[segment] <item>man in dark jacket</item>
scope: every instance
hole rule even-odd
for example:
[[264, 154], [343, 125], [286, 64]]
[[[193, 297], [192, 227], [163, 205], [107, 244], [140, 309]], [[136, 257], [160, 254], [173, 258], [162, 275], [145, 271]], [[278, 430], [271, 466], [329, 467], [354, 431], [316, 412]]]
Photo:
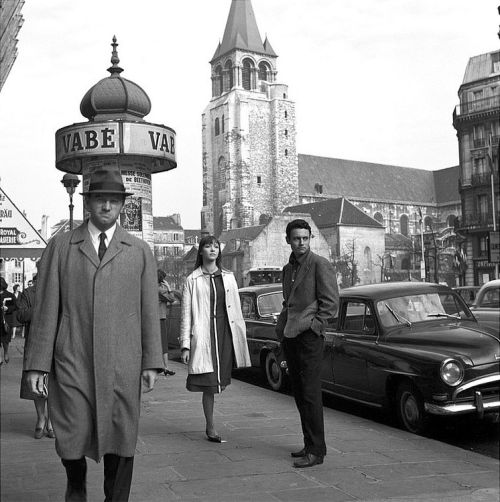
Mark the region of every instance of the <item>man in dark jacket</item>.
[[284, 266], [282, 275], [284, 302], [284, 307], [280, 315], [276, 330], [284, 350], [293, 392], [300, 416], [304, 440], [304, 449], [290, 454], [296, 458], [301, 458], [293, 466], [303, 468], [321, 464], [326, 453], [321, 384], [321, 367], [324, 344], [324, 328], [335, 315], [338, 308], [338, 288], [334, 267], [328, 260], [313, 253], [310, 249], [311, 228], [307, 221], [298, 219], [290, 222], [286, 229], [286, 240], [292, 251], [288, 263]]

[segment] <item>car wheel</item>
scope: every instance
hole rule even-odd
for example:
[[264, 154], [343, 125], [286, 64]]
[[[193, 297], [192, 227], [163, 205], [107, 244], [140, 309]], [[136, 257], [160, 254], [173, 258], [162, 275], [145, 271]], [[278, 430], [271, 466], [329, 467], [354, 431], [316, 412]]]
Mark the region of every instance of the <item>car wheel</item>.
[[417, 388], [412, 384], [408, 382], [403, 382], [398, 388], [396, 398], [397, 413], [401, 426], [405, 429], [415, 434], [423, 434], [425, 427], [425, 414], [423, 400], [421, 395]]
[[265, 363], [265, 373], [267, 381], [272, 389], [276, 391], [280, 390], [283, 384], [283, 373], [281, 369], [278, 361], [274, 352], [268, 352], [266, 356]]

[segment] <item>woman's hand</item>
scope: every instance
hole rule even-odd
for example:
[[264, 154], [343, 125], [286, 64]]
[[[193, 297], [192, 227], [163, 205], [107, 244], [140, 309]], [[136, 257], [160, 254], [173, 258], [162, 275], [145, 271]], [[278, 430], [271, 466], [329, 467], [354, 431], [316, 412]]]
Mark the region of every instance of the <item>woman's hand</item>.
[[186, 349], [182, 349], [181, 356], [181, 360], [184, 364], [188, 364], [189, 363], [190, 355], [190, 350], [185, 348]]

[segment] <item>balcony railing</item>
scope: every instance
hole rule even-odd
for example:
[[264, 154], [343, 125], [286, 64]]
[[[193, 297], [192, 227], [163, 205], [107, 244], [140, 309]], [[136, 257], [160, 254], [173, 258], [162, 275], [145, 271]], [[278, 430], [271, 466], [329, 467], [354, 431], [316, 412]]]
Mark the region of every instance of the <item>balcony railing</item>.
[[[458, 229], [493, 229], [493, 212], [488, 212], [486, 213], [467, 214], [461, 217], [457, 218], [458, 221], [456, 225]], [[500, 210], [496, 216], [496, 221], [498, 225], [500, 214]]]
[[[459, 178], [459, 191], [463, 188], [470, 187], [474, 187], [487, 185], [491, 185], [491, 175], [488, 171], [488, 173], [479, 173], [473, 174], [468, 178]], [[499, 178], [499, 173], [495, 172], [493, 177], [494, 179], [494, 186], [498, 188]]]
[[474, 113], [483, 112], [495, 109], [500, 107], [500, 96], [492, 96], [486, 98], [475, 100], [471, 102], [463, 103], [456, 106], [455, 111], [455, 115], [458, 117]]

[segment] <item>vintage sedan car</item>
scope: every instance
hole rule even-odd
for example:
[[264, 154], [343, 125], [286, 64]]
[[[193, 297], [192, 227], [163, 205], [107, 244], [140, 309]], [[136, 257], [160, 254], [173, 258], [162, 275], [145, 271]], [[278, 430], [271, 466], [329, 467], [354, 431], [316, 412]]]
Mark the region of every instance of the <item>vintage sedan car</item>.
[[500, 342], [494, 331], [479, 325], [462, 298], [446, 286], [428, 283], [399, 282], [359, 286], [341, 290], [338, 316], [327, 330], [322, 372], [323, 391], [384, 409], [395, 409], [402, 427], [413, 433], [423, 433], [429, 415], [448, 416], [463, 414], [474, 414], [480, 418], [489, 413], [498, 413], [500, 409]]
[[282, 309], [283, 301], [282, 284], [270, 284], [240, 288], [239, 292], [243, 316], [245, 320], [247, 338], [252, 366], [261, 368], [272, 390], [278, 390], [283, 386], [285, 375], [285, 369], [282, 365], [284, 355], [276, 336], [275, 329], [277, 318]]
[[[324, 392], [383, 409], [395, 411], [403, 428], [414, 433], [423, 433], [429, 415], [446, 416], [473, 414], [480, 418], [500, 411], [500, 341], [492, 330], [479, 325], [462, 298], [446, 286], [436, 284], [403, 282], [357, 286], [341, 290], [338, 313], [325, 331], [325, 347], [322, 365], [322, 386]], [[247, 326], [247, 336], [253, 365], [262, 368], [271, 387], [278, 391], [283, 384], [286, 362], [275, 333], [275, 323], [281, 307], [282, 297], [280, 285], [240, 288], [243, 312]]]
[[480, 324], [487, 326], [496, 330], [498, 336], [500, 336], [499, 332], [500, 330], [500, 280], [498, 279], [487, 282], [481, 287], [473, 304], [470, 309]]

